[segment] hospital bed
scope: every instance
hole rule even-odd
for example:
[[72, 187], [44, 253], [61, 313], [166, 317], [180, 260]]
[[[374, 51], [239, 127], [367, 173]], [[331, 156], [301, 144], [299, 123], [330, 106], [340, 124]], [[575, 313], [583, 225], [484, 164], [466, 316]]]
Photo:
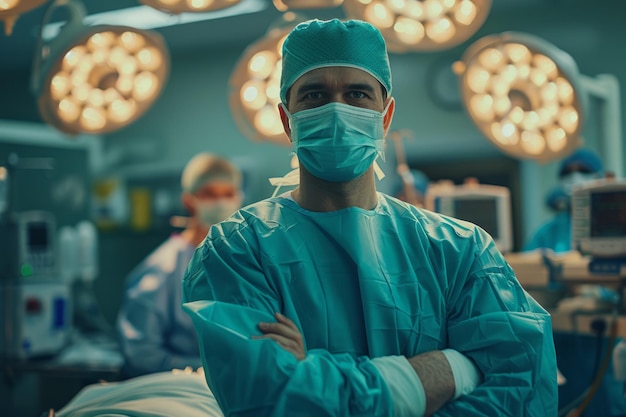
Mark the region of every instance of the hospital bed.
[[187, 369], [151, 374], [130, 379], [125, 381], [108, 383], [104, 382], [87, 386], [80, 391], [71, 401], [58, 411], [50, 410], [42, 414], [41, 417], [178, 417], [182, 416], [191, 417], [224, 417], [213, 395], [207, 385], [201, 369], [197, 372]]

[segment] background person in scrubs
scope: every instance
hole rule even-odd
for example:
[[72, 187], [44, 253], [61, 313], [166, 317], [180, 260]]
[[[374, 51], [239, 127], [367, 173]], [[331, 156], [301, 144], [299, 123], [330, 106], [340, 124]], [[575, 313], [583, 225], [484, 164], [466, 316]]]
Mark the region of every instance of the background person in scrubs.
[[527, 251], [538, 249], [550, 249], [557, 253], [566, 252], [572, 250], [571, 243], [571, 195], [573, 186], [603, 177], [603, 169], [601, 160], [593, 151], [586, 149], [578, 149], [561, 162], [558, 175], [560, 183], [550, 191], [546, 199], [546, 203], [555, 213], [554, 217], [539, 228], [524, 248]]
[[241, 206], [241, 175], [237, 168], [228, 161], [208, 153], [195, 155], [187, 164], [182, 174], [182, 203], [190, 215], [187, 226], [181, 233], [172, 235], [132, 271], [127, 278], [124, 299], [119, 313], [117, 326], [121, 348], [125, 361], [124, 370], [127, 377], [162, 371], [168, 371], [174, 368], [182, 369], [188, 366], [196, 368], [201, 366], [197, 340], [190, 318], [181, 310], [181, 283], [184, 272], [196, 248], [206, 236], [211, 225], [225, 219]]
[[429, 184], [429, 179], [422, 171], [411, 169], [412, 170], [407, 170], [401, 174], [406, 176], [406, 178], [399, 176], [398, 177], [393, 186], [391, 195], [403, 201], [422, 208], [424, 207], [425, 199]]
[[206, 380], [226, 416], [400, 416], [542, 416], [557, 415], [557, 370], [549, 315], [525, 293], [489, 235], [475, 225], [421, 209], [376, 191], [375, 169], [395, 108], [386, 46], [380, 32], [367, 22], [330, 20], [313, 20], [297, 25], [283, 42], [280, 115], [300, 163], [300, 184], [294, 191], [241, 208], [233, 217], [213, 227], [193, 258], [183, 279], [184, 308], [190, 313], [198, 333]]

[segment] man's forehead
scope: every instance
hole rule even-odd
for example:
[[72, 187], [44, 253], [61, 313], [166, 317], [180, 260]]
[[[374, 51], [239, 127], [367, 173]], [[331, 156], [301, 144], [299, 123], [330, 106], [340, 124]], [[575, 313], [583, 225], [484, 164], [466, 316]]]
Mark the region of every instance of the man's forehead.
[[294, 83], [293, 88], [298, 89], [302, 88], [306, 86], [318, 84], [322, 85], [331, 84], [338, 84], [344, 86], [358, 84], [374, 86], [380, 85], [378, 80], [368, 73], [358, 68], [339, 66], [333, 66], [315, 69], [304, 74]]

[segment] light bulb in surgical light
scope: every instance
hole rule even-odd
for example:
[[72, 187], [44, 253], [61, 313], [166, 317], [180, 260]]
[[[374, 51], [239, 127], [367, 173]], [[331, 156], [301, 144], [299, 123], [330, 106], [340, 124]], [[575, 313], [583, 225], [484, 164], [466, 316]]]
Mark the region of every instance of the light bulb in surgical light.
[[139, 0], [142, 3], [168, 13], [177, 14], [188, 12], [193, 13], [206, 12], [228, 8], [240, 3], [241, 0]]
[[438, 43], [444, 43], [451, 39], [454, 35], [456, 30], [450, 19], [444, 17], [433, 22], [428, 22], [426, 25], [426, 34], [434, 41]]
[[402, 10], [406, 7], [407, 0], [387, 0], [387, 4], [390, 9], [394, 12], [398, 13], [399, 11], [401, 14]]
[[330, 8], [340, 6], [343, 0], [273, 0], [273, 3], [277, 10], [283, 12], [292, 9], [307, 9]]
[[187, 4], [193, 9], [200, 10], [207, 7], [211, 2], [212, 1], [206, 0], [187, 0]]
[[522, 133], [522, 137], [521, 144], [523, 149], [530, 154], [537, 155], [541, 154], [545, 148], [545, 141], [539, 133], [535, 131], [525, 131]]
[[425, 35], [425, 31], [424, 27], [421, 22], [410, 19], [403, 17], [399, 17], [394, 25], [394, 29], [396, 33], [397, 38], [402, 42], [408, 44], [413, 44], [419, 42]]
[[571, 104], [574, 99], [574, 91], [572, 86], [564, 77], [560, 77], [556, 79], [556, 83], [558, 94], [559, 99], [562, 104], [567, 105]]
[[366, 12], [366, 16], [370, 22], [374, 22], [376, 26], [383, 28], [388, 28], [392, 26], [394, 21], [393, 15], [387, 7], [383, 4], [379, 2], [375, 2], [367, 6]]
[[278, 115], [272, 107], [266, 106], [258, 112], [255, 117], [255, 126], [263, 133], [270, 136], [277, 135], [283, 133], [282, 126]]
[[249, 62], [249, 66], [250, 76], [252, 77], [264, 79], [270, 76], [274, 68], [277, 59], [276, 55], [272, 52], [268, 50], [264, 50], [257, 53], [251, 58]]
[[10, 9], [16, 6], [19, 0], [3, 0], [1, 1], [0, 2], [0, 11], [5, 11]]
[[561, 150], [566, 146], [567, 142], [567, 134], [563, 129], [559, 127], [554, 126], [549, 128], [546, 134], [546, 138], [548, 146], [553, 152], [557, 152]]
[[460, 23], [467, 26], [471, 24], [476, 18], [478, 12], [476, 6], [473, 2], [468, 0], [464, 0], [459, 3], [455, 11], [455, 19]]

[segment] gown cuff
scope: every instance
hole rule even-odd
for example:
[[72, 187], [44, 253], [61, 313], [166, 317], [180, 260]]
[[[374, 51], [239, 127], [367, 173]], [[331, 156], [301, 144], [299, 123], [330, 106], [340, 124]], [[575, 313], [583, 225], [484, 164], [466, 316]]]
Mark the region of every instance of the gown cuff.
[[421, 381], [406, 357], [402, 356], [385, 356], [371, 359], [372, 363], [377, 369], [385, 381], [390, 392], [394, 408], [394, 417], [422, 417], [426, 409], [426, 395]]
[[455, 392], [454, 399], [471, 392], [482, 382], [482, 375], [474, 363], [464, 355], [457, 351], [452, 349], [446, 349], [441, 351], [447, 359], [450, 365], [454, 379], [455, 387]]

